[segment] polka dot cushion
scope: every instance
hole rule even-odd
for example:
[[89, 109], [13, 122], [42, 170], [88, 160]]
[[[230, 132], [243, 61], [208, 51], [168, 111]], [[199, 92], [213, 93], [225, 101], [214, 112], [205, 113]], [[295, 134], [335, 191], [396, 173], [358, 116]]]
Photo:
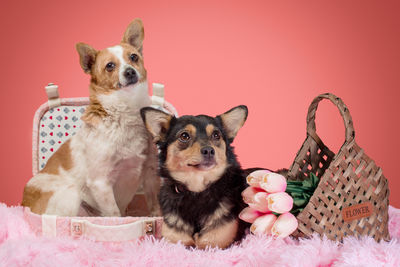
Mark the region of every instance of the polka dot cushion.
[[44, 168], [47, 161], [56, 150], [67, 140], [76, 133], [77, 130], [81, 127], [82, 123], [80, 119], [81, 115], [84, 113], [86, 106], [58, 106], [50, 109], [44, 113], [39, 123], [38, 148], [39, 171]]

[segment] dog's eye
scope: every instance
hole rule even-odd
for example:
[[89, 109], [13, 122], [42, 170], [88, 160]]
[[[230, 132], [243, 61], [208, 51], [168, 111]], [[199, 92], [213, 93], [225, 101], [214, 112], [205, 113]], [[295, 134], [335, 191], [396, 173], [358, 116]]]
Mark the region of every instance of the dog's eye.
[[189, 133], [185, 132], [181, 133], [179, 137], [179, 141], [184, 142], [188, 142], [190, 140], [190, 136]]
[[132, 54], [131, 53], [130, 58], [132, 62], [137, 62], [139, 60], [139, 56], [136, 54]]
[[220, 132], [218, 131], [214, 131], [212, 134], [212, 138], [215, 140], [219, 140], [221, 137]]
[[113, 62], [109, 62], [109, 64], [108, 62], [105, 68], [108, 72], [110, 72], [114, 70], [115, 68], [115, 64]]

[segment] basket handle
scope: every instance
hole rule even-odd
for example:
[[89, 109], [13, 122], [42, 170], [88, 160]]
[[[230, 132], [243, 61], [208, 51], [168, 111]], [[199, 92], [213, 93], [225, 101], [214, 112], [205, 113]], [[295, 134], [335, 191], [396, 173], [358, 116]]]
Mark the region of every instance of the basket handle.
[[307, 117], [307, 134], [315, 139], [319, 139], [318, 135], [316, 134], [315, 115], [318, 105], [321, 100], [326, 99], [330, 100], [339, 110], [344, 122], [345, 128], [345, 141], [348, 143], [352, 141], [355, 137], [355, 133], [352, 118], [348, 109], [342, 100], [338, 97], [330, 93], [325, 93], [327, 94], [322, 94], [316, 97], [312, 102], [309, 107]]

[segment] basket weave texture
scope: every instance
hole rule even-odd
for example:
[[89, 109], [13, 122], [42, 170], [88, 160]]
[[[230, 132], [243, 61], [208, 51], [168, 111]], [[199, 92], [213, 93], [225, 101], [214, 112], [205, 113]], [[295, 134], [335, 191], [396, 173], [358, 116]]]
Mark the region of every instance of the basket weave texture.
[[[308, 110], [307, 119], [307, 137], [297, 155], [289, 170], [288, 175], [288, 180], [303, 180], [309, 177], [310, 173], [314, 173], [320, 180], [319, 185], [304, 210], [297, 215], [298, 223], [298, 229], [291, 235], [295, 237], [308, 237], [315, 233], [326, 236], [332, 240], [340, 241], [347, 236], [371, 236], [377, 241], [390, 239], [388, 228], [388, 214], [389, 196], [388, 181], [383, 175], [382, 171], [355, 141], [355, 134], [352, 119], [348, 109], [341, 99], [332, 94], [328, 93], [320, 95], [313, 100]], [[339, 110], [344, 122], [346, 135], [344, 143], [337, 154], [333, 153], [324, 144], [316, 133], [315, 116], [319, 101], [329, 99]], [[372, 206], [372, 212], [370, 216], [345, 222], [341, 211], [347, 207], [369, 202]]]

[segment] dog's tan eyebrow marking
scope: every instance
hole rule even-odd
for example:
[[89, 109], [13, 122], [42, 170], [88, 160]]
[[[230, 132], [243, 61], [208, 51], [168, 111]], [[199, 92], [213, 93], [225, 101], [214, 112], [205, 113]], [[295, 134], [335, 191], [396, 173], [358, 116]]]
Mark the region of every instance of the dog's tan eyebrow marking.
[[177, 136], [179, 137], [180, 134], [186, 131], [192, 136], [190, 137], [195, 137], [196, 135], [196, 127], [194, 125], [190, 124], [189, 124], [185, 126], [182, 130], [178, 131]]
[[211, 135], [214, 131], [215, 130], [215, 126], [211, 124], [209, 124], [206, 126], [206, 130], [207, 136], [211, 136]]

